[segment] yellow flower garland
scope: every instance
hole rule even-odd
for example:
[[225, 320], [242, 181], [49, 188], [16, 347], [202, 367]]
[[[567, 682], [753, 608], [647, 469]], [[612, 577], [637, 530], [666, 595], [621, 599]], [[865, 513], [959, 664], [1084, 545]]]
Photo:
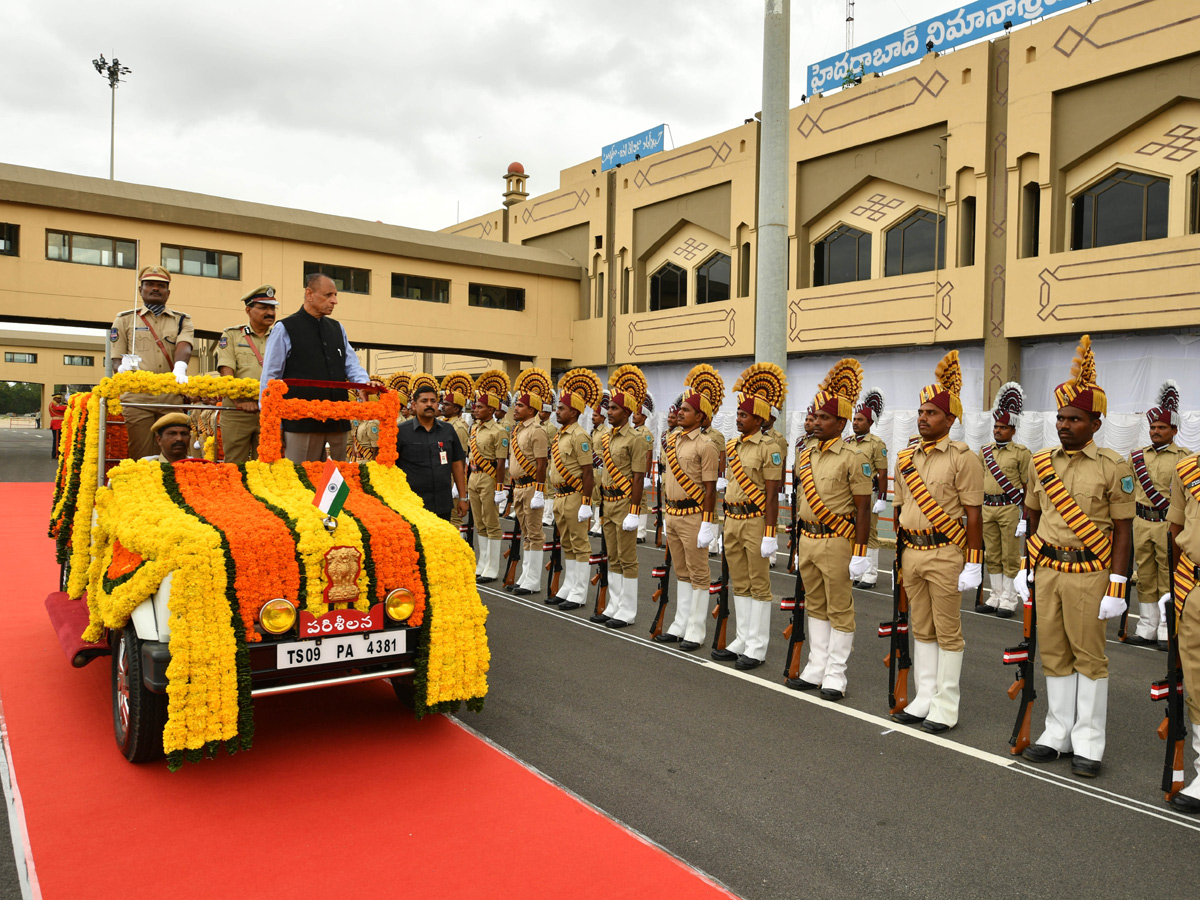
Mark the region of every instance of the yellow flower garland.
[[72, 539], [70, 569], [67, 592], [71, 599], [79, 599], [87, 586], [91, 548], [86, 538], [91, 533], [94, 502], [98, 484], [99, 467], [99, 397], [94, 392], [87, 402], [87, 421], [84, 452], [71, 535]]
[[113, 415], [121, 414], [119, 399], [123, 393], [171, 395], [176, 394], [202, 398], [212, 401], [228, 397], [232, 399], [257, 399], [259, 395], [259, 382], [255, 379], [240, 379], [227, 376], [191, 376], [186, 385], [179, 384], [172, 373], [157, 374], [139, 371], [130, 371], [116, 374], [101, 381], [94, 390], [97, 395], [108, 400], [108, 412]]

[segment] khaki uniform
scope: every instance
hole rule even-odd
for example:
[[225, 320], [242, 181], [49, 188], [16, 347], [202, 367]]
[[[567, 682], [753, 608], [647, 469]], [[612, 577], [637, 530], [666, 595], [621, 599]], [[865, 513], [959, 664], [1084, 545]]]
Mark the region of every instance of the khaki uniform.
[[[1192, 590], [1185, 599], [1176, 596], [1175, 602], [1184, 601], [1183, 614], [1176, 621], [1180, 658], [1183, 670], [1184, 683], [1187, 687], [1186, 700], [1193, 731], [1200, 722], [1200, 590]], [[1168, 519], [1170, 524], [1181, 526], [1183, 530], [1176, 536], [1176, 548], [1194, 563], [1200, 560], [1200, 505], [1177, 474], [1173, 474]]]
[[[453, 427], [463, 449], [464, 455], [467, 455], [469, 461], [469, 432], [467, 427], [461, 416], [445, 418], [445, 421]], [[463, 524], [463, 519], [458, 510], [457, 501], [452, 506], [451, 520], [452, 524], [457, 528]]]
[[[798, 554], [801, 577], [805, 591], [807, 611], [810, 619], [828, 620], [836, 631], [851, 632], [855, 631], [855, 615], [848, 567], [853, 552], [853, 541], [829, 532], [812, 510], [798, 481], [796, 495], [796, 510], [800, 523]], [[839, 439], [813, 443], [810, 458], [814, 484], [818, 497], [831, 512], [852, 522], [856, 512], [854, 497], [872, 494], [872, 482], [866, 455]]]
[[[961, 594], [958, 590], [958, 579], [964, 564], [963, 554], [954, 543], [928, 548], [905, 543], [903, 561], [903, 576], [910, 608], [912, 630], [915, 640], [926, 643], [936, 642], [943, 651], [958, 652], [964, 649], [960, 618]], [[951, 440], [946, 435], [927, 450], [918, 447], [913, 454], [914, 467], [932, 496], [951, 519], [962, 520], [967, 506], [981, 506], [983, 499], [983, 472], [980, 460], [965, 443]], [[898, 526], [906, 532], [929, 532], [934, 527], [910, 495], [903, 477], [898, 471], [895, 478], [894, 505], [900, 509], [897, 518]]]
[[[710, 572], [706, 548], [697, 547], [697, 539], [704, 512], [700, 504], [690, 511], [693, 502], [674, 476], [670, 465], [665, 465], [662, 486], [666, 503], [663, 509], [666, 540], [677, 579], [707, 592], [710, 584]], [[711, 441], [703, 439], [703, 433], [698, 428], [688, 432], [678, 432], [676, 439], [676, 454], [679, 465], [685, 475], [702, 488], [705, 482], [716, 482], [718, 467], [718, 456]], [[686, 512], [677, 508], [681, 503], [689, 508]], [[665, 452], [662, 457], [665, 464], [667, 458]]]
[[591, 505], [598, 516], [601, 505], [601, 476], [604, 466], [600, 450], [603, 435], [611, 431], [611, 426], [605, 422], [594, 428], [591, 434], [591, 441], [593, 453], [593, 465], [595, 477]]
[[503, 534], [494, 497], [496, 482], [494, 475], [494, 461], [508, 456], [508, 435], [503, 428], [494, 421], [474, 423], [471, 434], [474, 439], [474, 447], [468, 440], [468, 449], [471, 473], [468, 482], [468, 495], [477, 535], [490, 540], [500, 540]]
[[[140, 357], [139, 370], [159, 374], [173, 372], [175, 350], [178, 343], [194, 344], [194, 330], [189, 314], [166, 309], [158, 317], [142, 306], [137, 311], [129, 310], [118, 314], [110, 331], [114, 367], [119, 365], [121, 355], [133, 353], [136, 345], [136, 353]], [[129, 456], [135, 460], [154, 453], [155, 445], [150, 430], [154, 422], [167, 411], [162, 409], [137, 409], [125, 404], [144, 403], [182, 405], [184, 401], [180, 394], [163, 395], [125, 394], [121, 397], [128, 434]]]
[[[1136, 584], [1140, 603], [1156, 602], [1168, 588], [1167, 530], [1166, 509], [1159, 510], [1154, 508], [1135, 470], [1135, 518], [1133, 522], [1133, 542], [1136, 567]], [[1151, 446], [1141, 448], [1146, 467], [1154, 488], [1167, 499], [1171, 498], [1172, 480], [1176, 465], [1189, 455], [1190, 451], [1171, 442], [1158, 451]]]
[[[887, 447], [883, 440], [873, 433], [860, 436], [854, 435], [846, 439], [847, 443], [867, 460], [871, 468], [873, 485], [872, 506], [875, 499], [886, 495], [888, 474]], [[872, 511], [867, 548], [871, 550], [879, 550], [878, 529], [878, 514]]]
[[[548, 448], [558, 432], [558, 428], [548, 419], [544, 422], [537, 423], [546, 437]], [[544, 496], [548, 504], [555, 496], [555, 490], [549, 480], [549, 476], [547, 473], [547, 480], [545, 485]]]
[[[602, 521], [608, 554], [609, 572], [636, 581], [638, 575], [636, 531], [624, 531], [621, 525], [631, 506], [631, 496], [619, 487], [607, 460], [601, 477], [603, 508]], [[609, 431], [608, 453], [617, 471], [631, 482], [644, 476], [646, 469], [646, 440], [627, 425]], [[604, 455], [602, 443], [599, 452]]]
[[[986, 567], [989, 573], [1014, 578], [1019, 570], [1023, 552], [1021, 539], [1015, 533], [1022, 514], [1021, 499], [1013, 500], [1007, 497], [996, 479], [989, 470], [981, 449], [979, 457], [984, 473], [984, 504], [982, 512], [983, 535]], [[1027, 448], [1013, 441], [1001, 447], [994, 443], [990, 444], [996, 464], [1016, 488], [1023, 490], [1029, 481], [1032, 454]]]
[[[573, 560], [587, 564], [590, 560], [591, 546], [587, 534], [588, 523], [578, 521], [578, 513], [584, 499], [581, 491], [583, 467], [592, 465], [592, 446], [589, 436], [576, 421], [560, 429], [551, 443], [547, 480], [555, 489], [554, 519], [557, 526], [564, 560]], [[558, 467], [554, 452], [555, 446], [563, 468]], [[571, 487], [567, 475], [580, 487]]]
[[[218, 342], [217, 367], [228, 367], [233, 370], [233, 377], [261, 380], [262, 362], [268, 335], [258, 336], [249, 325], [226, 328]], [[237, 464], [257, 458], [257, 447], [259, 436], [259, 413], [236, 410], [232, 401], [225, 399], [219, 421], [224, 461]]]
[[[1039, 651], [1045, 676], [1066, 677], [1076, 672], [1092, 681], [1107, 677], [1108, 667], [1105, 644], [1107, 620], [1098, 619], [1099, 606], [1108, 588], [1110, 569], [1093, 572], [1060, 572], [1039, 564], [1035, 574], [1035, 590]], [[1134, 479], [1129, 461], [1091, 441], [1083, 450], [1069, 457], [1060, 446], [1053, 451], [1051, 463], [1070, 495], [1103, 534], [1111, 539], [1114, 520], [1134, 517]], [[1042, 512], [1036, 535], [1052, 547], [1077, 550], [1085, 547], [1052, 504], [1034, 471], [1025, 498], [1026, 508]]]
[[[522, 546], [525, 551], [542, 551], [545, 541], [542, 525], [542, 510], [530, 508], [530, 503], [536, 490], [536, 464], [539, 459], [546, 460], [548, 453], [548, 441], [540, 423], [530, 420], [515, 424], [511, 437], [508, 471], [514, 488], [512, 514], [520, 525], [522, 536]], [[526, 466], [522, 465], [518, 456], [518, 449], [524, 457]]]
[[[749, 495], [727, 467], [729, 479], [725, 497], [725, 553], [733, 594], [769, 603], [773, 599], [770, 585], [769, 560], [761, 555], [761, 542], [765, 532], [765, 508], [753, 513]], [[745, 474], [758, 488], [765, 488], [767, 481], [780, 481], [782, 477], [782, 455], [759, 433], [741, 437], [736, 443], [736, 451]]]

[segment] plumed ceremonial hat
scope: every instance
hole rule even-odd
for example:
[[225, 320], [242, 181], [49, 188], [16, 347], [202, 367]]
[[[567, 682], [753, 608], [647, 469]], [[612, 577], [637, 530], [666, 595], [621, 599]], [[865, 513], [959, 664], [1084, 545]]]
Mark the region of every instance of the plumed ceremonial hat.
[[411, 395], [411, 386], [413, 375], [408, 372], [398, 372], [391, 375], [387, 380], [386, 386], [398, 394], [401, 404], [404, 405], [410, 401]]
[[554, 412], [557, 400], [554, 390], [550, 390], [544, 400], [542, 411], [552, 413]]
[[460, 371], [454, 371], [444, 376], [441, 383], [441, 395], [444, 400], [461, 407], [467, 406], [473, 393], [474, 387], [474, 381], [468, 373]]
[[669, 408], [669, 412], [678, 412], [683, 402], [683, 394], [681, 393], [673, 400]]
[[1096, 381], [1096, 366], [1089, 335], [1083, 335], [1080, 340], [1073, 360], [1070, 379], [1056, 387], [1054, 392], [1057, 405], [1059, 409], [1069, 406], [1102, 416], [1107, 414], [1107, 397]]
[[963, 414], [960, 396], [962, 377], [958, 349], [947, 352], [935, 369], [935, 383], [922, 388], [919, 394], [919, 404], [931, 403], [950, 415], [961, 418]]
[[548, 372], [535, 366], [520, 371], [514, 385], [514, 402], [520, 402], [538, 412], [542, 411], [546, 407], [547, 399], [553, 392], [552, 384]]
[[486, 371], [479, 376], [475, 383], [475, 399], [494, 409], [500, 410], [506, 407], [510, 386], [510, 380], [507, 374], [501, 370], [493, 369]]
[[773, 363], [763, 362], [753, 364], [744, 371], [735, 382], [733, 390], [738, 409], [743, 410], [765, 421], [775, 415], [782, 408], [787, 391], [786, 377], [781, 367]]
[[647, 415], [653, 413], [655, 408], [653, 399], [651, 395], [647, 392], [642, 405], [642, 414]]
[[413, 375], [409, 387], [409, 392], [411, 397], [415, 397], [417, 393], [417, 388], [431, 388], [437, 396], [439, 392], [439, 388], [437, 380], [430, 374], [421, 372]]
[[824, 380], [819, 386], [811, 407], [815, 411], [824, 411], [839, 418], [851, 419], [862, 386], [863, 378], [863, 371], [859, 362], [852, 358], [843, 358], [834, 364]]
[[265, 305], [278, 306], [279, 301], [275, 297], [276, 292], [274, 287], [270, 285], [261, 285], [245, 294], [240, 300], [247, 306], [252, 303], [257, 302]]
[[993, 419], [996, 424], [1018, 426], [1024, 403], [1024, 391], [1018, 382], [1007, 382], [1001, 386], [997, 394], [992, 410]]
[[724, 399], [724, 383], [719, 374], [711, 365], [701, 363], [695, 366], [689, 371], [684, 380], [685, 389], [682, 395], [682, 402], [688, 404], [711, 420]]
[[598, 375], [592, 370], [585, 368], [574, 368], [565, 373], [558, 381], [559, 401], [581, 413], [588, 407], [597, 408], [603, 395], [603, 385]]
[[639, 411], [648, 393], [648, 386], [644, 375], [638, 367], [631, 365], [622, 365], [609, 376], [610, 403], [626, 408], [631, 414]]
[[1180, 397], [1178, 386], [1174, 380], [1168, 380], [1160, 387], [1158, 402], [1156, 406], [1147, 411], [1146, 415], [1149, 424], [1161, 422], [1176, 428], [1180, 428], [1180, 417], [1178, 412]]
[[170, 426], [179, 425], [191, 428], [189, 418], [186, 414], [178, 412], [172, 412], [159, 417], [152, 426], [151, 431], [154, 436], [158, 436], [162, 430]]
[[866, 393], [855, 411], [862, 414], [869, 422], [874, 423], [883, 415], [885, 401], [884, 394], [877, 388], [871, 388]]

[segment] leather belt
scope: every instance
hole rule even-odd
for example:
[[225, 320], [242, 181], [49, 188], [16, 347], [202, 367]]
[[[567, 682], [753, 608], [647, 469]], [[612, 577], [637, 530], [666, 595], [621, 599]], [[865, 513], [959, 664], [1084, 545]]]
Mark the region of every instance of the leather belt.
[[724, 514], [728, 517], [737, 520], [748, 519], [762, 516], [764, 511], [755, 504], [750, 502], [732, 503], [727, 502], [723, 506]]
[[630, 495], [618, 489], [603, 487], [601, 487], [601, 495], [603, 499], [610, 500], [620, 500], [629, 499]]
[[1154, 507], [1138, 503], [1136, 506], [1136, 513], [1138, 517], [1146, 521], [1153, 522], [1164, 522], [1167, 518], [1167, 510], [1159, 510]]
[[797, 524], [800, 532], [809, 537], [822, 538], [829, 538], [838, 536], [836, 532], [830, 527], [818, 522], [811, 522], [806, 520], [800, 519]]
[[1012, 500], [1007, 494], [984, 494], [984, 505], [994, 507], [1009, 506], [1016, 505], [1017, 501]]
[[553, 490], [558, 497], [566, 497], [579, 492], [579, 489], [572, 487], [565, 483], [552, 485]]
[[902, 538], [907, 546], [917, 549], [931, 549], [953, 543], [947, 536], [933, 529], [913, 531], [902, 531]]
[[1075, 564], [1093, 562], [1100, 558], [1088, 548], [1062, 548], [1043, 543], [1039, 553], [1040, 556], [1062, 563]]
[[533, 484], [535, 480], [533, 476], [524, 476], [513, 479], [513, 484], [518, 487]]
[[696, 501], [690, 498], [677, 501], [666, 498], [664, 511], [669, 515], [682, 516], [701, 512], [701, 505]]

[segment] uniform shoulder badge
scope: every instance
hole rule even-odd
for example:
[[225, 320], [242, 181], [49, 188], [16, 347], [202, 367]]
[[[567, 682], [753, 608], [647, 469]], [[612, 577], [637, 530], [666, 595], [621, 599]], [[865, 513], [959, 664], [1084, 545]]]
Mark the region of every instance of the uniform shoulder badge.
[[219, 349], [223, 349], [227, 348], [228, 344], [228, 338], [226, 334], [222, 333], [222, 335], [219, 340], [218, 345]]
[[590, 450], [590, 446], [588, 441], [585, 440], [581, 442], [581, 451], [586, 453]]
[[882, 447], [882, 454], [884, 458], [886, 458], [888, 454], [888, 450], [886, 446], [886, 445]]
[[652, 444], [653, 442], [653, 435], [648, 432], [644, 436], [645, 442]]
[[782, 459], [781, 454], [777, 451], [773, 452], [771, 457], [771, 461], [773, 465], [782, 465]]
[[862, 466], [863, 474], [868, 477], [871, 477], [872, 472], [869, 463], [863, 463]]
[[1126, 476], [1121, 479], [1121, 486], [1124, 493], [1128, 494], [1132, 494], [1134, 490], [1134, 480], [1132, 476]]
[[502, 447], [506, 448], [510, 445], [507, 437], [503, 437], [500, 442]]
[[119, 336], [117, 327], [111, 327], [109, 337], [110, 342], [116, 342]]

